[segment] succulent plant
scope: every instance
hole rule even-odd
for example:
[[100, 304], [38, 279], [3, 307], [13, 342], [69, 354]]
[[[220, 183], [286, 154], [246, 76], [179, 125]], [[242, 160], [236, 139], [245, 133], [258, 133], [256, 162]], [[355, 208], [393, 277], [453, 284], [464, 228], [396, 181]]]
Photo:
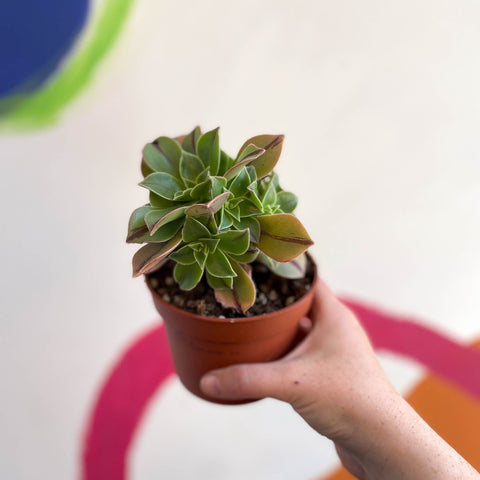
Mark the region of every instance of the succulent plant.
[[289, 278], [304, 277], [306, 262], [304, 252], [313, 243], [300, 221], [292, 214], [297, 204], [297, 196], [280, 188], [278, 177], [273, 171], [281, 152], [284, 137], [280, 135], [261, 135], [251, 138], [244, 143], [235, 159], [220, 149], [218, 128], [203, 134], [198, 126], [188, 135], [176, 138], [160, 137], [144, 147], [141, 168], [144, 179], [139, 185], [149, 190], [149, 203], [135, 210], [130, 217], [127, 242], [145, 244], [133, 257], [133, 275], [149, 274], [159, 269], [169, 259], [175, 261], [174, 278], [182, 290], [190, 290], [198, 284], [204, 275], [216, 298], [224, 307], [246, 312], [255, 302], [256, 289], [252, 279], [250, 264], [255, 260], [262, 262], [276, 274]]

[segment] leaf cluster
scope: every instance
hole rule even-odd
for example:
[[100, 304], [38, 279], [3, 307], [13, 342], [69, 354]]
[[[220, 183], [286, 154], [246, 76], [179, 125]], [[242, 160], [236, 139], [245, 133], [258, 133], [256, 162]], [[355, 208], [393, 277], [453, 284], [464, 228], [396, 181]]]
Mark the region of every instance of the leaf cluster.
[[215, 292], [216, 299], [224, 306], [246, 312], [255, 301], [255, 289], [249, 264], [255, 260], [261, 261], [277, 274], [290, 278], [301, 278], [305, 272], [305, 250], [313, 243], [300, 221], [292, 214], [297, 204], [297, 196], [281, 189], [277, 175], [273, 170], [280, 156], [284, 137], [280, 135], [260, 135], [246, 140], [234, 159], [219, 148], [219, 128], [203, 133], [198, 126], [187, 135], [175, 138], [159, 137], [144, 147], [141, 168], [144, 179], [139, 185], [149, 190], [149, 203], [136, 209], [129, 219], [127, 242], [145, 244], [133, 257], [133, 275], [149, 274], [159, 269], [169, 259], [175, 261], [174, 278], [182, 289], [189, 290], [195, 287], [205, 274], [208, 283]]

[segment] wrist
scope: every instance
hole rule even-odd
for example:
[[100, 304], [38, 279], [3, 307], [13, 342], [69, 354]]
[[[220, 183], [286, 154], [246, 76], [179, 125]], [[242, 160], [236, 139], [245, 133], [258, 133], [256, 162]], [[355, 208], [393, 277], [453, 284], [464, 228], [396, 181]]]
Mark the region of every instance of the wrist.
[[375, 401], [373, 408], [359, 416], [354, 424], [356, 428], [350, 440], [345, 442], [345, 446], [361, 466], [369, 480], [378, 480], [386, 478], [390, 480], [404, 479], [413, 480], [435, 480], [439, 478], [446, 479], [479, 480], [480, 476], [460, 455], [432, 430], [429, 426], [399, 394], [393, 394], [384, 398], [379, 402]]

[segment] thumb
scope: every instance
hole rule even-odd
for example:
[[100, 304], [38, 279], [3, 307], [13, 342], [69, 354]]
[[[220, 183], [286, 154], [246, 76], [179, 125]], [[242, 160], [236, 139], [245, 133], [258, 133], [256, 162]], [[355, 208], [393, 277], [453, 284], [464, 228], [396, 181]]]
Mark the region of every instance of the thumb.
[[200, 382], [200, 387], [204, 394], [213, 398], [229, 400], [239, 400], [258, 399], [268, 397], [276, 398], [280, 400], [285, 400], [285, 378], [284, 371], [279, 369], [278, 362], [273, 363], [240, 364], [209, 372], [203, 376]]

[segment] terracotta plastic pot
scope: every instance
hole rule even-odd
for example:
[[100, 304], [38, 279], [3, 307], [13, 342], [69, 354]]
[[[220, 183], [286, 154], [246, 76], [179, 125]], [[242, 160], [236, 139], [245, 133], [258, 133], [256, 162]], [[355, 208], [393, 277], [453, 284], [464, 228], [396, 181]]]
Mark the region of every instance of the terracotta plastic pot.
[[216, 401], [204, 396], [199, 387], [200, 378], [208, 371], [234, 364], [271, 361], [282, 357], [293, 347], [298, 331], [298, 324], [301, 318], [307, 314], [311, 306], [314, 287], [317, 280], [317, 270], [314, 263], [315, 271], [313, 284], [309, 291], [296, 302], [278, 311], [262, 315], [242, 318], [227, 318], [205, 317], [182, 310], [163, 300], [152, 287], [147, 275], [146, 282], [152, 294], [155, 305], [164, 321], [176, 371], [183, 385], [196, 396], [217, 403], [230, 404], [247, 403], [247, 401]]

